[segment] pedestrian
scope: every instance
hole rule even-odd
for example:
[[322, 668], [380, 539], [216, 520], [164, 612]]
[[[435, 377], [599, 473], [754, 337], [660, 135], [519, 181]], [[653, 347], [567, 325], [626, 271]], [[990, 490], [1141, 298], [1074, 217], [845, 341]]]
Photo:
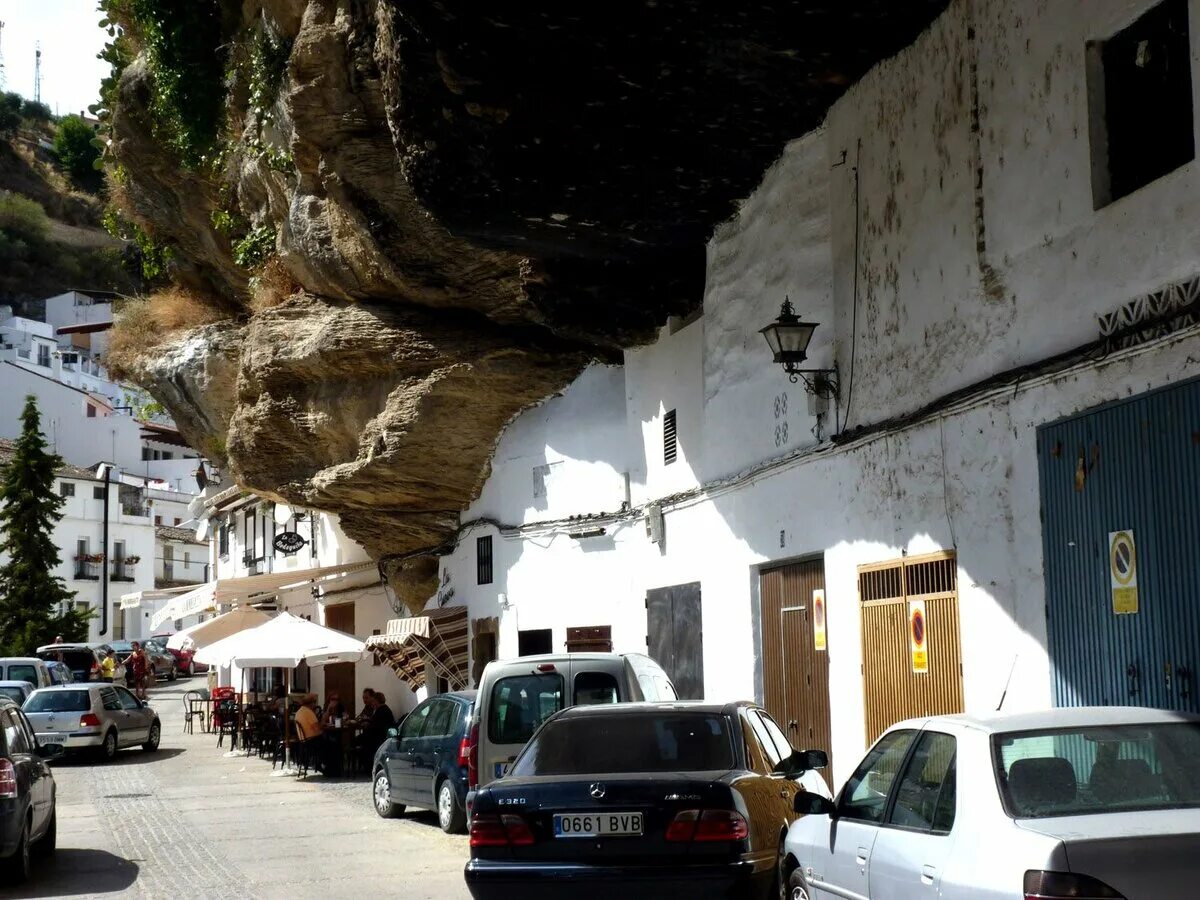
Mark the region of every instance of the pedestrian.
[[116, 675], [117, 662], [114, 650], [109, 649], [100, 664], [101, 676], [101, 681], [112, 684]]
[[124, 662], [128, 672], [127, 681], [135, 692], [136, 696], [142, 700], [146, 699], [146, 689], [148, 685], [148, 675], [149, 661], [144, 650], [138, 642], [134, 641], [132, 645], [132, 653]]

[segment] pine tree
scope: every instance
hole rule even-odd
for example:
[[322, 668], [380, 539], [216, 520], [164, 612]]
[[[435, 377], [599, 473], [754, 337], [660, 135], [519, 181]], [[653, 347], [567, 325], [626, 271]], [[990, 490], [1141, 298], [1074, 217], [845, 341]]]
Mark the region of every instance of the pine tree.
[[63, 499], [54, 492], [55, 474], [64, 462], [57, 454], [49, 453], [40, 429], [40, 417], [35, 397], [28, 395], [22, 415], [23, 430], [8, 464], [0, 467], [0, 553], [8, 559], [0, 568], [0, 655], [28, 655], [60, 633], [66, 640], [86, 640], [88, 616], [71, 609], [64, 614], [57, 611], [75, 596], [53, 570], [62, 562], [52, 537], [55, 524], [62, 518]]

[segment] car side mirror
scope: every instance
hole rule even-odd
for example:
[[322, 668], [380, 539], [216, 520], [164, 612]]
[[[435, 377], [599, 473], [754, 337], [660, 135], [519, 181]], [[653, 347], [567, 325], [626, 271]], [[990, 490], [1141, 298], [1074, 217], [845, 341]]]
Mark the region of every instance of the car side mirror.
[[65, 748], [63, 744], [54, 743], [50, 744], [39, 744], [37, 748], [37, 754], [40, 758], [49, 760], [62, 756], [65, 752]]
[[791, 778], [808, 771], [828, 767], [828, 757], [826, 751], [811, 749], [813, 750], [795, 751], [788, 757], [774, 767], [773, 774]]
[[801, 790], [794, 797], [794, 812], [803, 815], [826, 815], [832, 817], [836, 816], [836, 807], [832, 801], [819, 794]]
[[398, 729], [394, 727], [387, 729], [387, 737], [393, 739], [398, 738], [399, 734]]

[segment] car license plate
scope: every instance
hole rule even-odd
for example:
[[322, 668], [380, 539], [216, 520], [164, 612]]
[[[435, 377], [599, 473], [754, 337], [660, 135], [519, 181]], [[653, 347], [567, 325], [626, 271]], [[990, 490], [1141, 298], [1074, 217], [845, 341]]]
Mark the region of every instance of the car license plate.
[[554, 833], [557, 838], [581, 838], [611, 836], [641, 836], [643, 832], [643, 818], [641, 813], [633, 812], [607, 812], [603, 813], [573, 814], [555, 814], [554, 819]]
[[501, 778], [508, 774], [510, 766], [510, 762], [501, 762], [495, 764], [495, 778]]
[[67, 738], [65, 734], [46, 733], [48, 734], [38, 734], [37, 739], [39, 744], [64, 744]]

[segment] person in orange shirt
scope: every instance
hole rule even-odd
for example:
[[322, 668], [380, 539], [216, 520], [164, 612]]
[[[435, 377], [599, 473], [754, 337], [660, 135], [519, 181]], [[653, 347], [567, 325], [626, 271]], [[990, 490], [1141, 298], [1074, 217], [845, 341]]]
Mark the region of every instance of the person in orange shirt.
[[317, 701], [317, 694], [310, 693], [305, 695], [295, 716], [295, 721], [301, 732], [302, 738], [306, 741], [320, 737], [323, 732], [323, 728], [316, 714], [315, 709]]

